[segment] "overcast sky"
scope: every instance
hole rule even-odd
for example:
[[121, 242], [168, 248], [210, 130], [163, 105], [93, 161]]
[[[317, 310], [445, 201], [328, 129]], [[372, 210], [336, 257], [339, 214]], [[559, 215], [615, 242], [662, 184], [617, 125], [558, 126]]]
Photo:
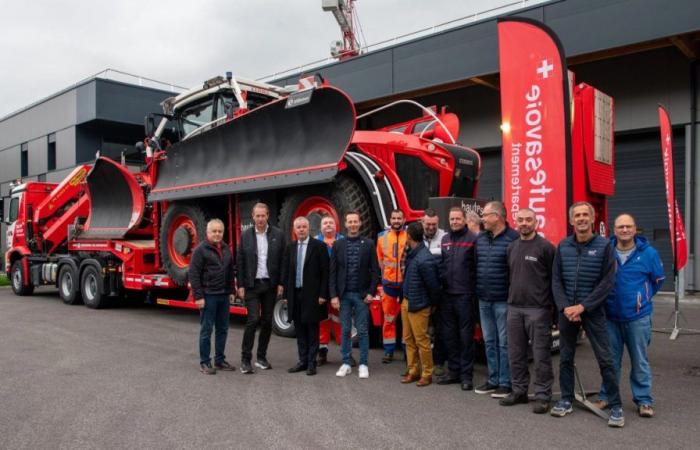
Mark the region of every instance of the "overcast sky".
[[[0, 18], [0, 118], [107, 68], [111, 68], [178, 85], [189, 87], [229, 70], [240, 76], [255, 79], [329, 56], [330, 41], [340, 39], [340, 31], [331, 13], [321, 11], [321, 0], [202, 0], [198, 1], [164, 0], [121, 0], [108, 2], [79, 0], [4, 1]], [[366, 44], [371, 44], [496, 7], [520, 2], [513, 0], [357, 0], [356, 5]], [[529, 5], [542, 0], [528, 0]]]

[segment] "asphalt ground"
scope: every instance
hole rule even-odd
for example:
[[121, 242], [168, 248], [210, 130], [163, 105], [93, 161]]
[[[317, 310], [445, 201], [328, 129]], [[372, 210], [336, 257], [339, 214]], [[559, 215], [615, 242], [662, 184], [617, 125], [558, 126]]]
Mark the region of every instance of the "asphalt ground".
[[[627, 425], [622, 429], [610, 429], [602, 419], [579, 407], [566, 419], [532, 414], [529, 404], [501, 408], [494, 399], [459, 390], [459, 385], [419, 387], [399, 384], [402, 362], [382, 366], [380, 348], [370, 351], [370, 379], [359, 380], [355, 372], [343, 380], [334, 376], [340, 360], [338, 347], [331, 344], [331, 364], [321, 367], [315, 377], [285, 371], [296, 362], [295, 340], [273, 336], [268, 357], [274, 369], [246, 376], [237, 371], [205, 376], [198, 372], [197, 339], [199, 325], [197, 312], [138, 305], [95, 311], [84, 307], [63, 305], [54, 291], [41, 289], [34, 297], [16, 298], [8, 288], [0, 288], [0, 449], [29, 448], [306, 448], [519, 448], [699, 448], [700, 336], [683, 334], [674, 342], [666, 334], [654, 333], [651, 351], [657, 417], [645, 420], [636, 415], [627, 377], [623, 376], [622, 389]], [[578, 347], [577, 364], [586, 388], [596, 389], [600, 380], [590, 346], [585, 342]], [[228, 343], [228, 359], [238, 366], [244, 320], [233, 317]], [[681, 304], [689, 327], [700, 328], [700, 300]], [[665, 326], [673, 304], [666, 298], [656, 302], [655, 326]], [[486, 367], [476, 365], [475, 383], [484, 382]]]

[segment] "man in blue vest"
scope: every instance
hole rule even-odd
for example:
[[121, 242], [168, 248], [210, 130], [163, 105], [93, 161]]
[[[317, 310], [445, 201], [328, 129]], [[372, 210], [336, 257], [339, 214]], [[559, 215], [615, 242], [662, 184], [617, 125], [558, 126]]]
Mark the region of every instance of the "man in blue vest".
[[[634, 218], [629, 214], [621, 214], [614, 220], [614, 236], [611, 240], [614, 247], [618, 267], [615, 287], [608, 297], [606, 305], [607, 327], [616, 376], [619, 383], [624, 347], [626, 346], [630, 357], [631, 365], [630, 382], [634, 401], [641, 417], [653, 418], [652, 376], [647, 353], [647, 348], [651, 341], [652, 325], [651, 317], [653, 312], [652, 299], [664, 282], [664, 270], [658, 253], [643, 236], [638, 236]], [[604, 386], [600, 388], [598, 406], [602, 409], [608, 406], [608, 396]]]
[[474, 391], [478, 394], [490, 394], [494, 398], [504, 398], [511, 393], [511, 378], [508, 358], [507, 337], [507, 304], [509, 289], [509, 270], [507, 256], [507, 247], [519, 238], [519, 234], [508, 225], [506, 218], [507, 213], [504, 204], [498, 201], [491, 201], [484, 206], [482, 217], [484, 229], [477, 237], [475, 250], [476, 264], [476, 290], [479, 303], [480, 320], [485, 344], [488, 373], [488, 380]]
[[596, 357], [611, 410], [608, 425], [612, 427], [624, 427], [624, 418], [616, 375], [608, 340], [605, 310], [605, 303], [614, 286], [616, 269], [614, 251], [610, 241], [592, 232], [595, 215], [594, 207], [588, 202], [576, 202], [569, 209], [569, 219], [575, 234], [562, 240], [558, 246], [553, 267], [552, 282], [552, 291], [559, 314], [560, 344], [560, 380], [561, 398], [551, 410], [550, 415], [562, 418], [573, 411], [574, 387], [575, 382], [574, 363], [577, 337], [582, 326], [585, 331]]

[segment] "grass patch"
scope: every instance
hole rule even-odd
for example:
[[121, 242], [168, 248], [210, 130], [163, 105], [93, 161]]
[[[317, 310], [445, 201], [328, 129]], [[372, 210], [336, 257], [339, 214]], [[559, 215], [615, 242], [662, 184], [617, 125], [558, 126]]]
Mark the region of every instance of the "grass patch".
[[8, 286], [10, 285], [10, 281], [5, 274], [0, 274], [0, 286]]

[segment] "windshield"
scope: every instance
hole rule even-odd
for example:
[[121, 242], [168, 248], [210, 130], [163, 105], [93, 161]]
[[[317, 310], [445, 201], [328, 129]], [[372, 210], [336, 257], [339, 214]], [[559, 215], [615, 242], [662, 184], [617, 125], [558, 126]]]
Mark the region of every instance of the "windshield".
[[202, 103], [190, 107], [184, 110], [181, 115], [182, 130], [185, 136], [203, 125], [212, 121], [213, 105], [213, 100], [210, 99]]
[[8, 216], [8, 222], [15, 222], [17, 219], [18, 214], [19, 198], [15, 197], [11, 199], [10, 204]]

